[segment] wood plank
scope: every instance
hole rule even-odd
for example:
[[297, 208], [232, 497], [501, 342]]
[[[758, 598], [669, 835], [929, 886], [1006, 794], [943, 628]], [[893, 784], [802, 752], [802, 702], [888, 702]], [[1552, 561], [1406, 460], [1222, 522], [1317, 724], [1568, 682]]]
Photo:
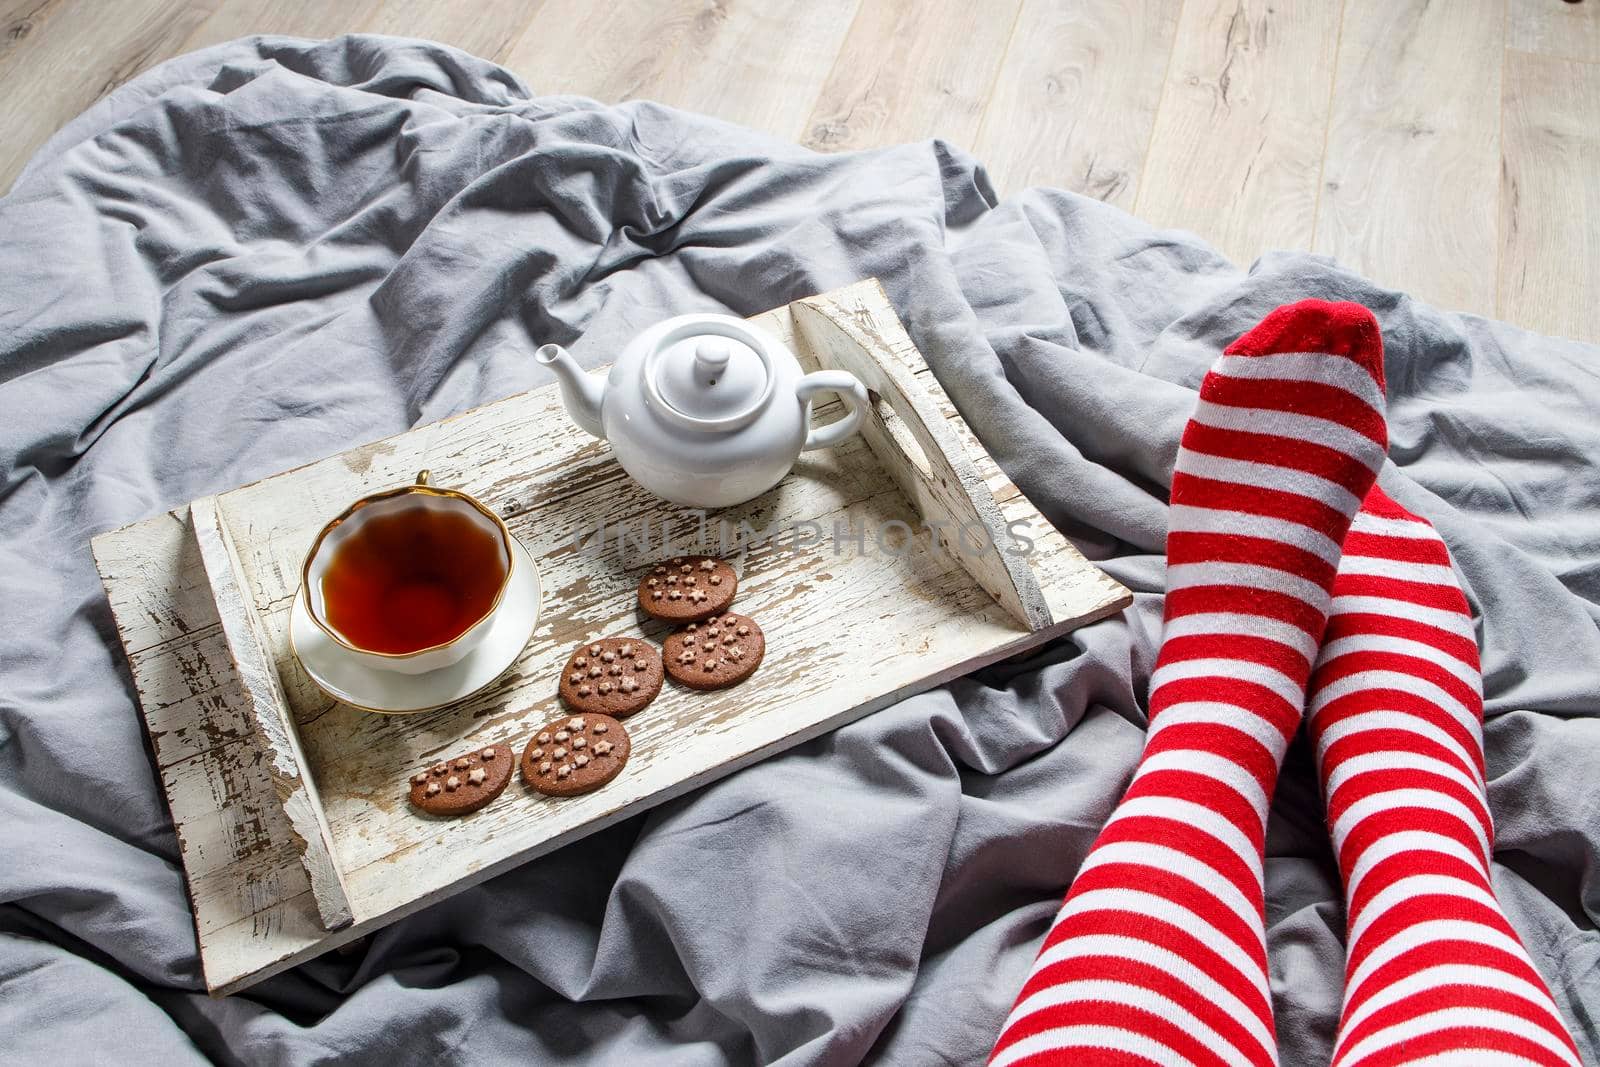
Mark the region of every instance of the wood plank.
[[[629, 724], [635, 751], [628, 773], [598, 793], [557, 804], [518, 787], [464, 824], [416, 818], [403, 801], [409, 773], [443, 755], [491, 743], [515, 747], [557, 710], [552, 679], [572, 646], [610, 632], [660, 639], [666, 628], [639, 624], [631, 595], [642, 558], [615, 537], [581, 552], [578, 538], [602, 517], [662, 516], [664, 506], [620, 473], [606, 446], [566, 423], [556, 390], [546, 387], [220, 496], [223, 518], [235, 538], [237, 568], [260, 610], [263, 638], [295, 715], [305, 764], [312, 768], [356, 920], [343, 931], [323, 931], [286, 821], [251, 741], [239, 738], [239, 689], [204, 678], [205, 699], [230, 701], [232, 724], [213, 744], [173, 740], [157, 749], [180, 838], [209, 987], [234, 990], [634, 813], [920, 690], [1050, 639], [1077, 624], [1123, 609], [1131, 597], [1058, 538], [1025, 559], [1057, 623], [1030, 632], [975, 583], [956, 553], [940, 545], [872, 450], [859, 438], [804, 458], [797, 474], [755, 502], [719, 513], [727, 524], [709, 546], [738, 560], [742, 607], [761, 619], [769, 637], [767, 660], [753, 678], [726, 694], [697, 694], [673, 687]], [[511, 515], [508, 523], [538, 561], [546, 585], [545, 616], [518, 662], [492, 690], [457, 706], [403, 720], [361, 713], [315, 694], [286, 645], [286, 618], [303, 551], [322, 522], [354, 496], [409, 477], [422, 464]], [[167, 638], [132, 657], [153, 734], [173, 735], [175, 716], [215, 714], [177, 678], [202, 646], [214, 657], [217, 623], [189, 604], [180, 614], [154, 608], [166, 596], [193, 597], [191, 550], [174, 535], [184, 527], [165, 515], [96, 539], [95, 547], [125, 639]], [[927, 389], [924, 417], [948, 420], [949, 436], [930, 432], [929, 440], [973, 449], [969, 484], [992, 488], [1001, 517], [1049, 528], [978, 446], [912, 345], [890, 352], [902, 389]], [[879, 288], [873, 284], [837, 298], [838, 312], [865, 338], [903, 335]], [[820, 365], [790, 308], [756, 319], [798, 346], [803, 367]], [[816, 524], [816, 538], [799, 540], [802, 522]]]
[[1157, 225], [1193, 230], [1238, 263], [1247, 264], [1269, 249], [1311, 246], [1339, 25], [1340, 6], [1321, 0], [1186, 0], [1133, 213]]
[[1336, 257], [1346, 267], [1445, 308], [1492, 314], [1495, 302], [1496, 220], [1498, 214], [1500, 79], [1505, 8], [1502, 0], [1461, 0], [1447, 5], [1423, 0], [1347, 0], [1313, 248]]
[[539, 8], [542, 0], [380, 0], [376, 8], [370, 9], [360, 23], [360, 31], [440, 41], [486, 59], [500, 62], [517, 42]]
[[1061, 3], [1056, 0], [1025, 0], [980, 126], [975, 149], [1002, 195], [1035, 185], [1064, 187], [1128, 209], [1134, 203], [1178, 19], [1181, 0], [1149, 0], [1138, 5], [1106, 0]]
[[598, 4], [590, 0], [546, 0], [504, 62], [538, 93], [575, 93], [610, 102], [642, 98], [701, 112], [787, 138], [799, 139], [860, 0], [816, 0], [796, 5], [772, 5], [753, 0], [623, 0]]
[[194, 911], [196, 929], [204, 955], [211, 932], [264, 913], [303, 895], [318, 937], [327, 930], [317, 910], [307, 874], [290, 825], [264, 769], [258, 739], [254, 736], [221, 746], [197, 758], [161, 767], [162, 783], [186, 817], [175, 824]]
[[225, 0], [217, 4], [215, 12], [195, 27], [183, 49], [194, 50], [253, 34], [279, 34], [314, 38], [329, 37], [355, 31], [377, 12], [378, 0], [343, 0], [334, 4], [323, 0]]
[[66, 0], [3, 0], [0, 4], [0, 63], [4, 63], [7, 56], [25, 45], [31, 35], [55, 13], [65, 6]]
[[904, 365], [929, 394], [953, 433], [974, 459], [974, 466], [992, 493], [1015, 543], [1032, 549], [1025, 558], [1035, 574], [1054, 623], [1082, 625], [1104, 615], [1082, 616], [1083, 605], [1118, 603], [1117, 611], [1128, 605], [1119, 599], [1125, 594], [1109, 577], [1087, 561], [1080, 551], [1052, 525], [1044, 519], [986, 451], [938, 384], [933, 374], [914, 347], [905, 354]]
[[353, 914], [324, 809], [282, 689], [276, 664], [269, 658], [264, 632], [249, 591], [242, 586], [243, 576], [234, 539], [214, 497], [204, 497], [190, 504], [190, 521], [206, 572], [238, 684], [278, 800], [288, 822], [292, 844], [307, 872], [320, 917], [327, 928], [336, 929], [352, 922]]
[[116, 7], [114, 20], [108, 20], [105, 7], [90, 0], [69, 0], [63, 3], [20, 4], [6, 12], [5, 23], [13, 43], [0, 54], [0, 99], [6, 100], [3, 150], [0, 154], [0, 190], [8, 190], [31, 156], [53, 133], [108, 92], [144, 70], [186, 50], [185, 43], [192, 30], [211, 14], [210, 4], [188, 0], [125, 0]]
[[1509, 0], [1507, 47], [1553, 57], [1571, 59], [1600, 64], [1600, 5], [1593, 2], [1568, 3], [1557, 0]]
[[1600, 66], [1510, 51], [1505, 71], [1504, 164], [1500, 204], [1501, 252], [1497, 314], [1532, 329], [1589, 342], [1600, 342], [1600, 203]]
[[887, 306], [887, 296], [879, 289], [799, 301], [794, 307], [795, 324], [821, 365], [850, 372], [869, 389], [875, 411], [862, 421], [861, 434], [898, 487], [924, 521], [932, 523], [942, 546], [1012, 617], [1032, 630], [1050, 626], [1053, 620], [1041, 590], [1026, 562], [1006, 550], [963, 551], [958, 538], [978, 530], [991, 546], [1009, 544], [1004, 522], [994, 499], [963, 447], [912, 373], [892, 354], [914, 346], [897, 321], [880, 323], [871, 310], [879, 302]]
[[979, 125], [1021, 5], [1021, 0], [999, 0], [978, 5], [966, 0], [871, 0], [860, 7], [810, 115], [803, 143], [817, 150], [848, 151], [937, 137], [969, 149], [976, 141]]
[[308, 876], [291, 845], [292, 834], [259, 751], [226, 646], [197, 543], [190, 534], [187, 508], [95, 537], [91, 546], [129, 661], [143, 717], [172, 814], [206, 973], [218, 967], [227, 974], [225, 934], [220, 942], [209, 934], [214, 930], [252, 931], [271, 942], [286, 930], [323, 929], [312, 900]]

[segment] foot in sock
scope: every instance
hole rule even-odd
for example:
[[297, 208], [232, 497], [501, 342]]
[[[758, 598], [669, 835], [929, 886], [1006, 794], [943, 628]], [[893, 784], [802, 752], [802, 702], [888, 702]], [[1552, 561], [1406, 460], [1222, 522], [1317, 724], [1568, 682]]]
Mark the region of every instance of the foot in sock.
[[1285, 748], [1298, 724], [1346, 531], [1386, 452], [1381, 339], [1371, 314], [1357, 305], [1309, 301], [1278, 309], [1227, 350], [1204, 379], [1194, 417], [1184, 431], [1172, 485], [1164, 635], [1151, 684], [1149, 733], [1131, 785], [1083, 864], [997, 1042], [990, 1064], [1274, 1064], [1276, 1053], [1266, 965], [1262, 873], [1266, 813]]
[[1345, 999], [1333, 1067], [1386, 1067], [1411, 1063], [1577, 1065], [1579, 1056], [1544, 983], [1497, 902], [1489, 875], [1493, 831], [1484, 790], [1481, 678], [1473, 625], [1445, 546], [1432, 527], [1372, 488], [1345, 541], [1327, 630], [1312, 681], [1308, 720], [1346, 896], [1348, 935]]

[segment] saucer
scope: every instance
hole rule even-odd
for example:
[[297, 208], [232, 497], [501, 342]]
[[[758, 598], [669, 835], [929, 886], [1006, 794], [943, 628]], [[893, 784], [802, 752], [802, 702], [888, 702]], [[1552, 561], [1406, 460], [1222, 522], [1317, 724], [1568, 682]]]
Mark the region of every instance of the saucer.
[[493, 683], [512, 665], [526, 645], [538, 621], [542, 591], [537, 566], [519, 539], [511, 538], [514, 561], [512, 574], [496, 618], [480, 644], [455, 665], [416, 675], [374, 669], [358, 662], [310, 620], [303, 587], [297, 594], [290, 611], [290, 647], [311, 680], [329, 697], [362, 710], [386, 714], [410, 714], [433, 710], [473, 696]]

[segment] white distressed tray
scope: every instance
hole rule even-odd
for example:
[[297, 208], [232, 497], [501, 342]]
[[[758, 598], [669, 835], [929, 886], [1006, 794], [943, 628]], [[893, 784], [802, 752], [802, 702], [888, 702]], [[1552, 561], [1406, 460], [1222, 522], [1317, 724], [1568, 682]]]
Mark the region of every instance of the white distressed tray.
[[[759, 619], [769, 639], [765, 664], [747, 683], [722, 693], [696, 694], [669, 684], [655, 703], [628, 721], [634, 751], [624, 774], [600, 791], [567, 801], [539, 797], [516, 779], [495, 803], [462, 821], [419, 818], [406, 803], [407, 775], [436, 759], [495, 742], [519, 751], [533, 727], [560, 712], [555, 690], [561, 663], [578, 642], [625, 631], [660, 640], [666, 630], [637, 616], [633, 592], [645, 563], [611, 538], [599, 553], [580, 552], [574, 539], [602, 519], [672, 521], [681, 535], [695, 528], [694, 515], [652, 498], [623, 474], [607, 448], [571, 424], [551, 385], [219, 495], [97, 537], [92, 547], [130, 662], [181, 848], [206, 982], [213, 994], [238, 990], [525, 861], [903, 698], [1123, 609], [1132, 598], [1069, 545], [998, 470], [945, 396], [874, 280], [768, 312], [754, 320], [788, 341], [807, 370], [834, 366], [855, 372], [875, 398], [861, 436], [833, 450], [807, 454], [786, 481], [756, 501], [718, 513], [730, 530], [825, 531], [821, 543], [796, 548], [794, 535], [735, 539], [731, 555], [742, 576], [737, 608]], [[545, 614], [518, 662], [490, 689], [454, 707], [406, 718], [373, 715], [330, 701], [307, 678], [289, 651], [286, 625], [303, 555], [317, 530], [355, 497], [409, 481], [420, 468], [500, 509], [542, 570]], [[957, 531], [978, 522], [994, 532], [997, 548], [974, 555]], [[907, 545], [883, 552], [870, 533], [887, 524]], [[1032, 553], [1007, 553], [1009, 524], [1033, 540]], [[939, 547], [923, 519], [942, 522], [951, 548]], [[834, 528], [868, 531], [863, 551], [847, 532], [834, 549]]]

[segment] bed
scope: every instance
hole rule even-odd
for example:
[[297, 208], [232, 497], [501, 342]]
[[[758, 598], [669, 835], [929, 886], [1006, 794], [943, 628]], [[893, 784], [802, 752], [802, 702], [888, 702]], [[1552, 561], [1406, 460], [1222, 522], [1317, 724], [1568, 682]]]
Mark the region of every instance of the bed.
[[[1496, 887], [1591, 1062], [1600, 1050], [1600, 427], [1600, 349], [1418, 304], [1317, 256], [1277, 252], [1242, 270], [1186, 232], [1156, 230], [1098, 201], [1042, 188], [999, 202], [979, 161], [940, 141], [828, 156], [660, 105], [541, 96], [494, 64], [428, 42], [358, 35], [325, 42], [253, 37], [172, 60], [118, 89], [47, 143], [0, 205], [0, 827], [0, 1032], [18, 1060], [112, 1056], [135, 1063], [980, 1063], [1081, 858], [1125, 785], [1142, 743], [1146, 684], [1159, 633], [1166, 492], [1180, 429], [1214, 355], [1275, 305], [1308, 296], [1359, 301], [1377, 313], [1387, 342], [1391, 450], [1383, 487], [1442, 531], [1463, 576], [1484, 651], [1490, 796], [1497, 825]], [[90, 536], [189, 500], [543, 383], [532, 348], [553, 339], [598, 364], [645, 322], [693, 309], [747, 314], [875, 275], [965, 418], [1014, 481], [1087, 554], [1137, 594], [1131, 610], [1019, 659], [902, 703], [480, 886], [230, 999], [204, 995], [175, 841], [88, 543]], [[1271, 813], [1267, 866], [1269, 934], [1282, 1061], [1325, 1063], [1339, 1010], [1344, 919], [1308, 748], [1293, 746]]]

